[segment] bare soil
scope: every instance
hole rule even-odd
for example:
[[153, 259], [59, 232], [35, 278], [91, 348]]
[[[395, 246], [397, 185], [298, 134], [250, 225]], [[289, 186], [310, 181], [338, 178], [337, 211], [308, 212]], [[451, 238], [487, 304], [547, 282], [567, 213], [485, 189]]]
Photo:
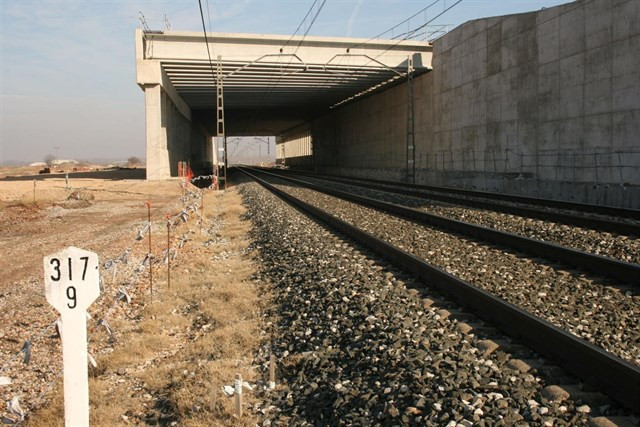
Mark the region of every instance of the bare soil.
[[[136, 424], [193, 425], [226, 424], [231, 425], [256, 425], [250, 414], [238, 419], [233, 417], [233, 402], [218, 392], [216, 402], [212, 402], [212, 390], [233, 382], [234, 373], [241, 373], [248, 382], [255, 378], [250, 364], [258, 346], [259, 306], [257, 292], [249, 278], [254, 269], [250, 255], [246, 253], [248, 224], [240, 219], [243, 209], [239, 196], [232, 190], [222, 193], [205, 192], [205, 218], [202, 235], [196, 222], [200, 212], [191, 213], [189, 222], [179, 224], [172, 232], [172, 246], [177, 247], [182, 235], [189, 239], [173, 263], [172, 288], [167, 290], [167, 266], [161, 263], [154, 265], [154, 295], [150, 293], [148, 268], [140, 275], [133, 274], [148, 252], [148, 234], [140, 240], [134, 239], [147, 223], [147, 200], [151, 203], [153, 254], [159, 262], [167, 244], [165, 215], [177, 215], [184, 207], [179, 181], [146, 182], [139, 169], [69, 174], [69, 189], [63, 176], [20, 176], [16, 178], [0, 178], [0, 370], [0, 376], [10, 377], [12, 384], [0, 386], [4, 402], [18, 396], [29, 425], [63, 425], [63, 413], [60, 341], [51, 325], [59, 316], [44, 298], [42, 257], [70, 246], [76, 246], [99, 253], [100, 262], [116, 259], [129, 249], [129, 263], [103, 273], [104, 292], [89, 310], [90, 353], [97, 360], [97, 368], [91, 368], [90, 390], [92, 425]], [[132, 304], [114, 303], [115, 297], [123, 287], [132, 296]], [[32, 344], [29, 365], [23, 363], [24, 354], [18, 353], [27, 339]], [[108, 318], [114, 340], [96, 322]], [[33, 204], [34, 177], [36, 181], [36, 200]], [[4, 412], [7, 417], [17, 418], [12, 413]], [[190, 203], [200, 203], [196, 195]], [[191, 186], [194, 195], [200, 192]]]

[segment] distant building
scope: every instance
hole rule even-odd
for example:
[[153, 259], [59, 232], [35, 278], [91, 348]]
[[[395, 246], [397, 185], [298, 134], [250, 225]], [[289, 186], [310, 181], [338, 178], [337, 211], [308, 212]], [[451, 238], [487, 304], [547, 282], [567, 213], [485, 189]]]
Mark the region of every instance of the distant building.
[[36, 162], [29, 164], [29, 166], [34, 167], [42, 167], [46, 166], [46, 163], [44, 162]]
[[71, 164], [75, 165], [79, 163], [78, 161], [71, 159], [57, 159], [52, 161], [52, 165], [56, 166], [66, 164]]

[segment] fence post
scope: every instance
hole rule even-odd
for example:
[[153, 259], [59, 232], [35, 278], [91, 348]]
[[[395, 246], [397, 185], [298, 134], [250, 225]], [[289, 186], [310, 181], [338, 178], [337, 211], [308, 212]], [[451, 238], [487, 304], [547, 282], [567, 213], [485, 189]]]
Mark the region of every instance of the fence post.
[[210, 409], [212, 412], [216, 412], [217, 396], [217, 384], [215, 383], [213, 383], [212, 391], [211, 394]]
[[168, 289], [170, 289], [171, 269], [171, 254], [170, 233], [170, 228], [171, 224], [170, 220], [170, 216], [171, 215], [167, 214], [167, 260], [168, 264], [167, 275]]
[[149, 255], [148, 254], [149, 259], [150, 283], [150, 290], [152, 296], [153, 294], [153, 282], [152, 259], [152, 252], [151, 221], [150, 210], [151, 204], [148, 200], [146, 203], [147, 204], [148, 212], [148, 233]]
[[524, 154], [522, 153], [520, 153], [520, 172], [521, 174], [524, 173], [523, 168], [523, 160]]
[[113, 284], [111, 285], [115, 285], [116, 281], [116, 276], [118, 265], [117, 263], [114, 263], [113, 268], [112, 279], [111, 283]]
[[273, 353], [270, 354], [269, 367], [269, 386], [270, 390], [275, 388], [275, 357]]
[[202, 228], [204, 220], [204, 190], [202, 190], [200, 194], [201, 196], [201, 209], [200, 228], [200, 235], [202, 235]]
[[242, 388], [243, 382], [241, 374], [236, 374], [235, 381], [235, 397], [236, 413], [238, 417], [242, 417]]
[[492, 150], [493, 164], [494, 168], [493, 169], [494, 173], [497, 172], [497, 166], [496, 161], [495, 150], [496, 149]]
[[507, 172], [507, 168], [509, 163], [509, 149], [508, 147], [505, 151], [504, 171], [505, 174]]

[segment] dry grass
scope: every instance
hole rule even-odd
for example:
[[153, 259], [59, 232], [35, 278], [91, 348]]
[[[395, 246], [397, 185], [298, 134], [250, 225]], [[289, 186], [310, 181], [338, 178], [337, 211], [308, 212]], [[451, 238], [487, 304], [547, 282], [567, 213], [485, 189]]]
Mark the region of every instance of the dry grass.
[[[167, 289], [165, 266], [157, 271], [157, 293], [143, 306], [137, 320], [122, 319], [111, 324], [119, 336], [112, 352], [98, 357], [99, 368], [92, 371], [90, 382], [91, 406], [91, 422], [93, 426], [134, 425], [147, 424], [193, 426], [227, 425], [242, 426], [256, 425], [257, 419], [246, 410], [241, 418], [234, 417], [234, 401], [222, 395], [219, 386], [232, 384], [236, 373], [240, 373], [247, 382], [254, 382], [256, 377], [251, 365], [259, 345], [259, 296], [249, 277], [255, 271], [250, 257], [236, 252], [246, 247], [249, 224], [241, 219], [244, 209], [239, 195], [231, 189], [222, 195], [210, 193], [205, 200], [210, 221], [225, 221], [219, 233], [226, 244], [205, 248], [203, 243], [212, 236], [192, 234], [192, 241], [180, 252], [179, 264], [172, 266], [171, 290]], [[58, 389], [51, 404], [40, 410], [28, 421], [28, 425], [62, 425], [63, 413], [61, 393]], [[234, 253], [222, 261], [212, 261], [213, 256], [225, 251]], [[248, 404], [253, 399], [249, 391], [243, 397]], [[214, 388], [218, 390], [215, 403], [212, 398]]]

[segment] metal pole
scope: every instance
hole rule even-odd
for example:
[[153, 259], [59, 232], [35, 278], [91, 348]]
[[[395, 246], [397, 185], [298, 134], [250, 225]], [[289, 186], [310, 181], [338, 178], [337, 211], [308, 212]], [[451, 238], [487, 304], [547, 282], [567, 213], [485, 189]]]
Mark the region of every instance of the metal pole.
[[216, 83], [217, 89], [216, 88], [217, 96], [217, 133], [218, 143], [222, 137], [223, 145], [224, 168], [223, 172], [224, 188], [226, 191], [227, 185], [227, 169], [228, 165], [227, 152], [227, 142], [225, 132], [224, 119], [223, 78], [222, 73], [221, 56], [218, 56]]
[[407, 70], [407, 85], [408, 89], [407, 100], [407, 139], [406, 143], [407, 147], [406, 179], [408, 183], [415, 183], [415, 148], [414, 125], [413, 91], [413, 74], [414, 70], [413, 61], [413, 57], [408, 55]]

